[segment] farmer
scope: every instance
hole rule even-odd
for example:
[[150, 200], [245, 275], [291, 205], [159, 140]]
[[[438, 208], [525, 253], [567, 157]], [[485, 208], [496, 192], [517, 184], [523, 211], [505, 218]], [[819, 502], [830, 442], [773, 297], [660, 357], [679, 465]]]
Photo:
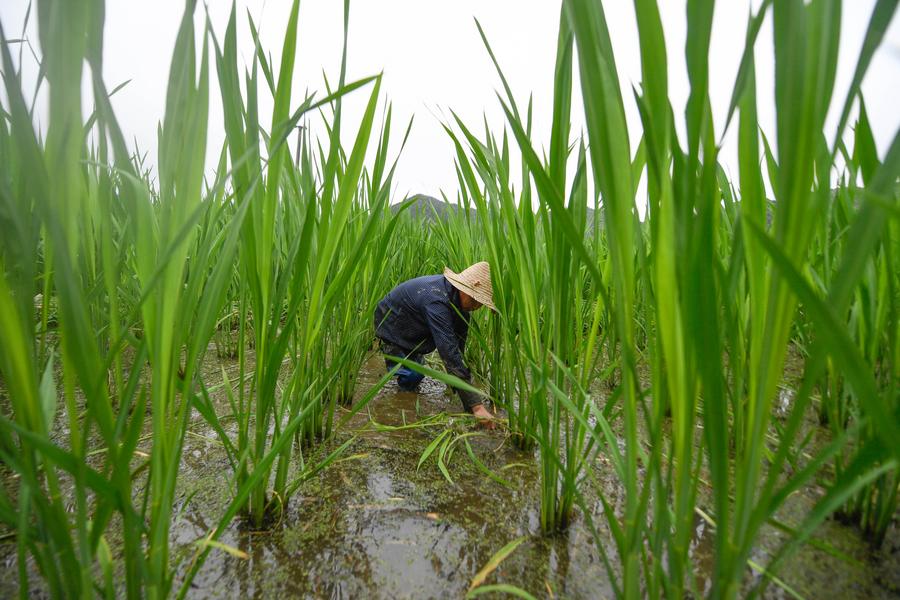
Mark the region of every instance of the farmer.
[[[468, 331], [469, 313], [485, 305], [496, 311], [493, 301], [489, 263], [479, 262], [457, 274], [446, 267], [442, 275], [422, 276], [399, 284], [379, 302], [375, 312], [375, 329], [383, 354], [407, 358], [421, 364], [424, 355], [437, 349], [448, 372], [469, 383], [472, 375], [464, 362], [463, 353]], [[476, 394], [457, 388], [464, 409], [489, 423], [492, 417]], [[397, 372], [398, 386], [405, 391], [415, 391], [425, 376], [402, 365]], [[386, 358], [386, 366], [390, 370], [397, 364]]]

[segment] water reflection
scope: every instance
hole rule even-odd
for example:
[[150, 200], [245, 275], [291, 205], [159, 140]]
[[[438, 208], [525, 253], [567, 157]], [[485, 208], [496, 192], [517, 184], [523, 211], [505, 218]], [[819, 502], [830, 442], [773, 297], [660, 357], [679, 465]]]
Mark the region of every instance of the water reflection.
[[[474, 470], [462, 451], [449, 464], [456, 484], [445, 481], [432, 463], [417, 469], [419, 457], [436, 432], [409, 430], [365, 432], [348, 452], [365, 458], [338, 463], [299, 490], [279, 524], [267, 532], [245, 531], [236, 520], [222, 540], [249, 555], [246, 560], [219, 553], [211, 555], [195, 582], [192, 597], [264, 598], [275, 594], [322, 598], [442, 598], [463, 596], [476, 572], [506, 543], [525, 534], [531, 537], [501, 564], [488, 581], [512, 583], [543, 597], [551, 588], [555, 595], [584, 598], [609, 597], [611, 593], [591, 538], [578, 520], [565, 534], [547, 539], [538, 536], [539, 522], [538, 477], [534, 460], [502, 445], [502, 435], [487, 434], [470, 439], [474, 451], [493, 470], [515, 462], [529, 465], [504, 471], [514, 489], [503, 488]], [[381, 424], [397, 426], [441, 412], [458, 412], [458, 400], [440, 383], [426, 378], [418, 394], [402, 392], [393, 385], [387, 386], [364, 413], [355, 417], [345, 430], [364, 429], [370, 417]], [[178, 539], [183, 542], [201, 535], [211, 523], [199, 515], [211, 508], [205, 496], [188, 509]], [[362, 373], [359, 387], [364, 388], [384, 372], [380, 359], [374, 356]]]

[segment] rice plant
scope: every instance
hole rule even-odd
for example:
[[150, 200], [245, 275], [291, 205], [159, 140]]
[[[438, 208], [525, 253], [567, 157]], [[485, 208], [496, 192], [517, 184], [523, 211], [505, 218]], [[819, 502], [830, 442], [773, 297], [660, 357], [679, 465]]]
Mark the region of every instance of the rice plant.
[[[600, 346], [603, 310], [608, 307], [606, 285], [598, 265], [610, 259], [605, 245], [598, 242], [586, 247], [583, 239], [597, 229], [587, 218], [586, 153], [582, 146], [570, 191], [566, 194], [566, 163], [569, 153], [569, 116], [571, 98], [573, 37], [563, 14], [560, 29], [551, 153], [546, 167], [529, 146], [531, 105], [524, 123], [483, 31], [479, 29], [508, 94], [503, 106], [523, 153], [523, 179], [518, 199], [510, 182], [509, 150], [506, 135], [500, 143], [489, 132], [486, 140], [479, 140], [458, 117], [455, 124], [461, 133], [461, 139], [450, 126], [445, 127], [455, 144], [462, 192], [478, 211], [480, 226], [494, 270], [494, 288], [501, 319], [486, 343], [494, 343], [488, 362], [491, 389], [507, 409], [509, 427], [522, 448], [538, 447], [541, 459], [542, 496], [541, 525], [549, 533], [564, 528], [572, 515], [578, 483], [591, 457], [595, 442], [586, 434], [585, 419], [592, 404], [588, 393], [597, 375], [596, 349]], [[538, 205], [537, 215], [533, 211], [530, 177], [536, 181]], [[582, 419], [572, 418], [569, 412], [578, 414]], [[569, 241], [578, 238], [577, 246]]]

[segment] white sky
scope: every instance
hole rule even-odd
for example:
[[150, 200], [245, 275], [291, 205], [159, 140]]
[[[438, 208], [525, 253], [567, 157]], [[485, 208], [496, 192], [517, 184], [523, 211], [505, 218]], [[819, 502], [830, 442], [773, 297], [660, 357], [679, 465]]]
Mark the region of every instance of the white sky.
[[[394, 103], [393, 145], [397, 145], [411, 115], [417, 118], [397, 170], [395, 202], [409, 192], [456, 198], [457, 182], [453, 165], [453, 146], [438, 120], [452, 109], [480, 134], [483, 114], [499, 137], [505, 122], [494, 91], [502, 88], [475, 27], [473, 17], [481, 22], [522, 109], [534, 93], [535, 138], [539, 147], [548, 143], [560, 2], [533, 0], [458, 0], [450, 3], [431, 0], [356, 0], [351, 3], [348, 81], [383, 71], [382, 98]], [[109, 90], [126, 79], [132, 80], [112, 101], [126, 137], [135, 141], [155, 165], [157, 121], [163, 116], [169, 62], [184, 4], [181, 0], [144, 1], [107, 0], [103, 73]], [[298, 105], [307, 89], [323, 96], [323, 70], [336, 83], [340, 65], [343, 2], [336, 0], [302, 0], [292, 106]], [[710, 56], [710, 90], [718, 138], [721, 134], [744, 42], [750, 0], [721, 0], [717, 3]], [[862, 87], [879, 151], [882, 156], [900, 126], [900, 109], [896, 97], [900, 88], [900, 26], [895, 18]], [[605, 3], [622, 84], [633, 150], [641, 133], [630, 87], [640, 81], [638, 39], [632, 2], [620, 0]], [[248, 9], [261, 31], [262, 43], [278, 65], [290, 0], [238, 0], [239, 51], [247, 65], [253, 49], [246, 16]], [[831, 138], [875, 0], [844, 2], [840, 55], [835, 94], [826, 134]], [[683, 56], [686, 27], [684, 1], [660, 2], [668, 50], [670, 95], [682, 131], [683, 109], [689, 91]], [[757, 41], [757, 69], [760, 123], [774, 144], [773, 54], [770, 13]], [[212, 79], [208, 151], [210, 168], [215, 164], [224, 136], [215, 69], [211, 68]], [[28, 0], [0, 0], [0, 19], [8, 38], [19, 37]], [[369, 93], [360, 90], [345, 103], [344, 144], [349, 147]], [[232, 2], [208, 0], [211, 23], [221, 41]], [[723, 161], [730, 175], [736, 176], [735, 126], [723, 146]], [[25, 53], [23, 72], [26, 89], [31, 93], [37, 72], [35, 60]], [[579, 89], [574, 90], [573, 135], [584, 128]], [[261, 89], [262, 122], [268, 127], [271, 101], [265, 103], [266, 90]], [[37, 46], [34, 15], [26, 36]], [[195, 22], [201, 25], [204, 8], [200, 5]], [[45, 104], [39, 100], [37, 113], [42, 116]]]

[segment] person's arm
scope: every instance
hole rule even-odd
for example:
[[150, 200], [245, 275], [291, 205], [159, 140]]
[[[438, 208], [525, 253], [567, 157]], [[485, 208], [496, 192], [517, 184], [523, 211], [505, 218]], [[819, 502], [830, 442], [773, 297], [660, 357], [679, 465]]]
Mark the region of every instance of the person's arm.
[[[426, 318], [437, 349], [448, 372], [466, 382], [471, 382], [471, 373], [464, 362], [460, 341], [453, 328], [453, 317], [448, 306], [444, 302], [430, 302], [425, 307]], [[466, 411], [471, 412], [474, 407], [481, 404], [482, 400], [477, 394], [463, 390], [456, 389]]]

